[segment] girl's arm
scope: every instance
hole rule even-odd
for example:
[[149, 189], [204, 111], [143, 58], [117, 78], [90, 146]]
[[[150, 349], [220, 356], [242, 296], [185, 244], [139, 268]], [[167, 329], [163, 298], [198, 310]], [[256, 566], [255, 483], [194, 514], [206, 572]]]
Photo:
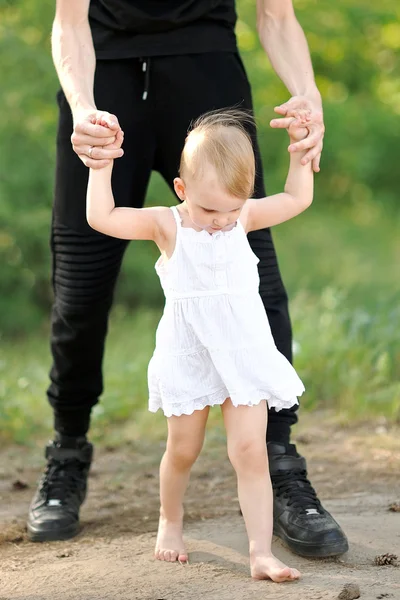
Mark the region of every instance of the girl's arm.
[[112, 164], [100, 170], [90, 169], [87, 193], [87, 221], [92, 228], [102, 233], [116, 238], [132, 240], [138, 239], [155, 241], [159, 247], [165, 247], [163, 241], [166, 234], [165, 225], [170, 222], [167, 216], [170, 211], [167, 207], [155, 207], [140, 209], [125, 207], [115, 207], [114, 199], [111, 185]]
[[[290, 153], [290, 165], [283, 193], [278, 194], [259, 199], [250, 199], [246, 204], [247, 215], [246, 224], [246, 230], [251, 231], [273, 226], [286, 221], [296, 216], [305, 210], [311, 205], [313, 198], [313, 172], [311, 163], [302, 166], [301, 160], [307, 151]], [[307, 136], [307, 130], [304, 124], [307, 118], [304, 116], [294, 120], [288, 130], [291, 143], [297, 142]]]

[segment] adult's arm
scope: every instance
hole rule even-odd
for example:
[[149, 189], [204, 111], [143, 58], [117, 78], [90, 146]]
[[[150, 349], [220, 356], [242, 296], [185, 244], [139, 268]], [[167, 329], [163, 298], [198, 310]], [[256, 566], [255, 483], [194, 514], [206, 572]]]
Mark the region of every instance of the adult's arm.
[[[56, 11], [52, 31], [52, 56], [61, 85], [71, 109], [73, 117], [74, 129], [71, 139], [74, 150], [86, 166], [96, 169], [105, 167], [115, 158], [122, 156], [123, 152], [121, 148], [108, 149], [107, 145], [111, 144], [115, 146], [116, 134], [120, 129], [117, 117], [105, 111], [98, 110], [95, 103], [93, 87], [96, 64], [96, 60], [92, 37], [88, 19], [88, 15], [90, 0], [56, 0]], [[96, 124], [96, 120], [101, 119], [106, 123], [106, 127]]]
[[301, 151], [308, 150], [302, 159], [302, 165], [312, 161], [313, 171], [318, 172], [325, 128], [324, 128], [321, 96], [315, 82], [310, 54], [305, 34], [296, 17], [292, 0], [257, 0], [257, 27], [260, 40], [276, 73], [285, 85], [292, 96], [289, 101], [275, 108], [276, 112], [283, 116], [283, 118], [271, 120], [271, 127], [287, 128], [295, 114], [296, 110], [307, 110], [311, 112], [304, 125], [309, 131], [308, 136], [303, 140], [289, 146], [289, 151]]

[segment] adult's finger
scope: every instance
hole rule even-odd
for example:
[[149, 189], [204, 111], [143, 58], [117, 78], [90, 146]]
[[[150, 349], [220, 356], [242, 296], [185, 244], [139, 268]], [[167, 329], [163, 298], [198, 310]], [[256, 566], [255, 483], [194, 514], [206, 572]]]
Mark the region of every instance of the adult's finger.
[[284, 104], [277, 106], [274, 107], [274, 111], [282, 115], [286, 115], [287, 113], [288, 108], [287, 103], [284, 103]]
[[308, 162], [313, 162], [316, 157], [321, 155], [322, 149], [322, 143], [315, 146], [312, 148], [302, 157], [301, 162], [304, 165], [310, 163]]
[[73, 149], [85, 165], [87, 157], [88, 158], [93, 161], [102, 161], [106, 160], [109, 161], [123, 156], [124, 152], [121, 148], [114, 148], [110, 149], [91, 146], [78, 146]]
[[274, 107], [274, 111], [282, 115], [288, 115], [289, 112], [293, 110], [305, 109], [306, 110], [310, 109], [309, 103], [304, 97], [294, 96], [286, 102]]
[[321, 140], [321, 134], [317, 131], [311, 133], [305, 138], [300, 141], [290, 144], [288, 148], [289, 152], [294, 152], [303, 151], [318, 145]]
[[87, 135], [74, 131], [71, 137], [71, 141], [72, 145], [76, 147], [87, 146], [105, 146], [114, 143], [116, 139], [115, 133], [113, 136], [100, 138]]
[[320, 153], [313, 159], [312, 164], [313, 171], [317, 173], [320, 172], [320, 167], [321, 153]]
[[98, 124], [96, 124], [86, 121], [77, 122], [74, 128], [74, 132], [77, 134], [81, 134], [97, 138], [107, 138], [115, 136], [115, 132], [116, 131]]
[[273, 119], [270, 122], [270, 126], [273, 128], [282, 128], [286, 129], [290, 126], [293, 121], [293, 117], [283, 117], [285, 118]]
[[96, 160], [92, 159], [85, 155], [81, 155], [80, 157], [83, 163], [86, 167], [91, 168], [96, 170], [101, 169], [109, 165], [112, 161], [110, 160]]
[[89, 156], [89, 158], [96, 160], [110, 160], [118, 158], [123, 156], [124, 152], [122, 148], [103, 148], [90, 146], [85, 148], [84, 152], [80, 152]]

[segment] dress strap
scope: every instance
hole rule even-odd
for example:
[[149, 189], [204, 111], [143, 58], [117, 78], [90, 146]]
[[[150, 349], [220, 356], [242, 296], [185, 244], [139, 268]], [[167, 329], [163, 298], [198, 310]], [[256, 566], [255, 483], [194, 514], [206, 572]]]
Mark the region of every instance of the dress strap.
[[178, 210], [176, 206], [172, 206], [170, 207], [173, 213], [177, 226], [177, 228], [181, 227], [182, 223], [182, 221]]

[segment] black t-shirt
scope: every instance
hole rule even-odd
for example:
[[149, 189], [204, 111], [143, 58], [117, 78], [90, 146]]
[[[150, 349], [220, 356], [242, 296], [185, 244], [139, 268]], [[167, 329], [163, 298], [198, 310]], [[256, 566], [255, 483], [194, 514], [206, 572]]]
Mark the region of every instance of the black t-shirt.
[[159, 56], [222, 51], [236, 51], [236, 39], [234, 30], [236, 22], [235, 0], [91, 0], [89, 10], [89, 19], [97, 58], [104, 59]]

